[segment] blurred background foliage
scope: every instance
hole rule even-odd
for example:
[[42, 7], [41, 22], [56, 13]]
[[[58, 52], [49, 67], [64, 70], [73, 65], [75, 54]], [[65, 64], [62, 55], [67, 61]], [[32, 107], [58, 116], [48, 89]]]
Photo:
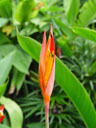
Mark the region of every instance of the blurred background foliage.
[[[3, 124], [0, 124], [0, 128], [43, 128], [45, 119], [44, 114], [44, 107], [40, 89], [38, 82], [38, 66], [37, 62], [32, 59], [26, 52], [22, 50], [18, 43], [16, 36], [16, 26], [21, 34], [32, 37], [42, 43], [43, 32], [45, 28], [47, 32], [47, 38], [49, 31], [49, 24], [51, 23], [53, 24], [54, 36], [56, 48], [56, 54], [63, 62], [77, 77], [86, 89], [93, 102], [93, 103], [96, 108], [96, 49], [96, 45], [94, 42], [82, 37], [75, 34], [72, 28], [77, 26], [78, 27], [88, 27], [94, 31], [96, 27], [95, 25], [96, 19], [96, 0], [51, 0], [53, 1], [47, 0], [0, 0], [0, 104], [4, 104], [6, 110], [4, 113], [6, 117], [3, 122]], [[55, 83], [54, 89], [51, 100], [50, 107], [50, 128], [54, 127], [55, 128], [86, 128], [79, 114], [74, 106], [68, 97], [57, 83]]]

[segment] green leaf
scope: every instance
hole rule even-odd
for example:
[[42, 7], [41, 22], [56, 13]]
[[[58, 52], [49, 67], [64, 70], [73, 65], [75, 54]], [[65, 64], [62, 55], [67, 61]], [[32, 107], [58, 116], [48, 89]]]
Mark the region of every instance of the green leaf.
[[15, 57], [13, 64], [15, 67], [16, 68], [21, 72], [27, 74], [28, 74], [28, 69], [32, 59], [31, 58], [30, 56], [20, 49], [18, 50], [17, 48], [16, 52]]
[[0, 85], [0, 96], [3, 96], [6, 90], [6, 89], [8, 82], [8, 81], [2, 85]]
[[65, 10], [64, 9], [60, 7], [53, 5], [55, 6], [50, 6], [49, 9], [51, 12], [57, 12]]
[[0, 29], [0, 45], [4, 43], [7, 43], [11, 41], [1, 32], [1, 31]]
[[96, 31], [86, 28], [77, 27], [73, 27], [75, 28], [72, 28], [73, 32], [79, 35], [92, 41], [96, 42]]
[[[17, 33], [18, 35], [17, 37], [19, 41], [19, 43], [22, 42], [22, 44], [21, 45], [23, 45], [22, 47], [26, 48], [27, 53], [29, 53], [30, 56], [30, 51], [31, 51], [31, 56], [32, 56], [32, 58], [34, 58], [38, 62], [40, 56], [40, 47], [41, 46], [40, 43], [37, 42], [36, 40], [33, 39], [30, 39], [29, 37], [21, 36], [21, 35], [19, 35], [19, 33]], [[30, 45], [31, 43], [34, 42], [34, 45], [32, 45], [32, 47], [30, 47]], [[37, 54], [37, 51], [38, 51], [38, 54]], [[32, 49], [33, 51], [31, 51]], [[24, 39], [25, 39], [25, 42]], [[26, 42], [26, 44], [25, 43]], [[39, 49], [37, 50], [37, 49]], [[25, 50], [25, 49], [24, 50]]]
[[26, 125], [26, 128], [33, 128], [31, 127], [36, 128], [44, 128], [44, 125], [41, 123], [35, 122], [37, 123], [33, 123]]
[[23, 120], [23, 116], [22, 112], [20, 108], [15, 102], [10, 99], [5, 97], [1, 97], [0, 100], [0, 102], [2, 105], [3, 103], [6, 110], [7, 111], [10, 118], [11, 128], [22, 128]]
[[11, 128], [5, 125], [1, 124], [0, 124], [0, 128]]
[[63, 0], [64, 8], [65, 13], [67, 13], [69, 9], [71, 3], [70, 0]]
[[67, 19], [70, 24], [74, 23], [75, 20], [78, 12], [79, 11], [80, 1], [81, 0], [71, 0], [69, 9], [68, 10], [66, 15]]
[[14, 67], [13, 76], [11, 82], [11, 84], [9, 93], [13, 93], [14, 91], [14, 86], [16, 86], [17, 91], [19, 91], [22, 85], [25, 78], [25, 74], [21, 72], [20, 72], [15, 68]]
[[7, 24], [8, 23], [8, 19], [6, 18], [0, 18], [0, 28]]
[[81, 12], [77, 21], [77, 23], [78, 25], [83, 27], [84, 26], [88, 26], [92, 21], [92, 20], [96, 18], [96, 0], [89, 0], [83, 4], [83, 6], [80, 11]]
[[16, 47], [14, 45], [10, 44], [2, 44], [4, 45], [0, 45], [0, 55], [5, 57], [6, 56], [15, 50], [16, 50]]
[[3, 58], [5, 59], [0, 60], [0, 85], [2, 85], [5, 81], [8, 76], [9, 73], [12, 65], [15, 51], [11, 53], [7, 56]]
[[96, 74], [96, 61], [93, 63], [92, 64], [90, 68], [90, 73], [89, 71], [90, 75], [93, 75], [95, 72]]
[[67, 42], [66, 38], [64, 36], [60, 36], [57, 40], [58, 43], [61, 47], [64, 55], [69, 56], [69, 57], [73, 55], [72, 54], [71, 50], [68, 45]]
[[[93, 105], [91, 100], [86, 91], [82, 85], [79, 81], [70, 71], [63, 63], [63, 62], [56, 57], [56, 69], [55, 67], [56, 72], [55, 74], [55, 78], [58, 84], [62, 87], [73, 103], [75, 107], [76, 107], [82, 118], [84, 122], [87, 127], [88, 128], [95, 128], [96, 124], [96, 114], [95, 109]], [[31, 55], [33, 59], [35, 59], [38, 63], [39, 61], [39, 59], [41, 47], [40, 43], [39, 43], [33, 39], [28, 38], [30, 37], [21, 36], [18, 32], [17, 35], [18, 41], [22, 48]], [[62, 71], [62, 75], [61, 73]]]
[[0, 16], [5, 17], [11, 17], [12, 13], [12, 5], [10, 0], [0, 0]]
[[68, 36], [73, 36], [74, 33], [72, 31], [68, 24], [66, 22], [65, 24], [59, 20], [55, 18], [54, 19], [55, 22], [62, 31], [62, 32]]
[[[20, 32], [22, 35], [27, 35], [28, 36], [36, 32], [38, 32], [38, 29], [34, 26], [35, 25], [31, 23], [25, 26], [24, 27]], [[35, 23], [36, 25], [36, 20]], [[35, 20], [35, 19], [34, 18], [34, 20]], [[31, 22], [32, 22], [32, 21], [31, 20]], [[40, 25], [40, 22], [39, 23]]]
[[28, 74], [28, 69], [32, 59], [31, 56], [30, 56], [23, 51], [22, 52], [21, 48], [15, 47], [14, 45], [10, 44], [4, 44], [6, 45], [1, 45], [0, 48], [0, 54], [1, 56], [5, 56], [14, 51], [15, 51], [15, 57], [13, 58], [15, 58], [12, 64], [13, 64], [15, 68], [16, 68], [21, 72], [27, 74]]
[[[28, 20], [29, 20], [29, 18], [32, 12], [32, 7], [33, 9], [35, 2], [34, 4], [34, 0], [24, 0], [20, 2], [19, 3], [14, 14], [14, 17], [18, 22], [23, 23]], [[26, 11], [25, 12], [25, 10], [26, 10]]]

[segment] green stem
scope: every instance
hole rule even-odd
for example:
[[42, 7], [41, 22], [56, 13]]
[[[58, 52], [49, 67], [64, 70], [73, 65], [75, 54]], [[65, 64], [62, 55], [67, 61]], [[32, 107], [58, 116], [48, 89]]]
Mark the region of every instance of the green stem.
[[45, 111], [46, 123], [46, 128], [49, 128], [49, 102], [45, 102]]

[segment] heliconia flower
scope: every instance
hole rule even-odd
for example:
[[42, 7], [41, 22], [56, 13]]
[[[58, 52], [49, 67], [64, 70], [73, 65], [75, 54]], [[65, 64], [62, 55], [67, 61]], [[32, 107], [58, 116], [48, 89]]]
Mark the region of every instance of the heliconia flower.
[[0, 123], [1, 123], [5, 116], [3, 115], [4, 105], [1, 105], [0, 108]]
[[40, 57], [39, 70], [39, 82], [41, 89], [45, 105], [45, 109], [46, 121], [46, 128], [49, 128], [49, 117], [48, 112], [49, 114], [49, 108], [50, 98], [53, 88], [54, 83], [55, 67], [55, 47], [53, 35], [52, 25], [51, 24], [49, 39], [48, 37], [48, 41], [46, 44], [46, 32], [44, 31], [42, 46], [41, 51]]

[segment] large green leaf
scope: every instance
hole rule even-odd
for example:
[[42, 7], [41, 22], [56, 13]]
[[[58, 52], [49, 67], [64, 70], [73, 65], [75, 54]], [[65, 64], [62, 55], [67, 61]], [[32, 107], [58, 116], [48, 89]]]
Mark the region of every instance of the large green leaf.
[[[66, 14], [68, 22], [72, 24], [72, 22], [73, 24], [75, 20], [78, 12], [79, 10], [80, 0], [71, 0], [70, 3], [70, 5], [67, 12], [66, 13], [68, 14]], [[69, 0], [68, 3], [69, 5]]]
[[23, 116], [22, 112], [20, 108], [15, 102], [8, 98], [2, 97], [0, 99], [0, 104], [4, 104], [4, 106], [7, 111], [10, 118], [11, 126], [11, 128], [22, 128], [23, 120]]
[[4, 45], [0, 45], [0, 55], [4, 57], [6, 56], [15, 50], [16, 50], [16, 47], [14, 45], [10, 44], [2, 44]]
[[32, 59], [31, 56], [30, 56], [20, 49], [18, 50], [17, 48], [15, 56], [15, 60], [14, 60], [13, 64], [19, 71], [23, 73], [28, 74], [28, 69]]
[[[90, 99], [90, 98], [87, 93], [83, 86], [79, 81], [70, 71], [63, 63], [63, 62], [56, 57], [56, 66], [55, 71], [56, 69], [55, 78], [58, 84], [62, 87], [69, 97], [77, 109], [81, 116], [83, 120], [87, 127], [88, 128], [95, 128], [96, 126], [96, 113], [93, 105]], [[36, 41], [33, 39], [31, 39], [28, 37], [21, 36], [18, 32], [17, 35], [18, 41], [22, 48], [31, 55], [33, 59], [34, 59], [38, 62], [39, 62], [39, 58], [40, 54], [41, 44]]]
[[92, 41], [96, 42], [96, 31], [86, 28], [76, 27], [74, 27], [73, 30], [73, 32], [79, 35]]
[[15, 51], [11, 53], [7, 56], [3, 58], [5, 59], [0, 60], [0, 85], [2, 85], [8, 76], [9, 73], [12, 65]]
[[16, 67], [19, 71], [23, 73], [28, 74], [28, 69], [32, 59], [31, 56], [30, 56], [23, 51], [22, 52], [21, 48], [19, 48], [11, 44], [3, 44], [5, 45], [1, 45], [0, 48], [0, 54], [1, 56], [5, 56], [14, 51], [15, 51], [15, 55], [14, 58], [15, 58], [12, 64], [15, 66], [13, 67]]
[[11, 17], [12, 13], [12, 5], [10, 0], [0, 0], [0, 16], [5, 17]]
[[78, 17], [77, 24], [80, 26], [88, 26], [92, 21], [92, 20], [96, 18], [96, 0], [88, 0], [88, 1], [84, 3], [82, 9], [81, 7], [79, 18]]

